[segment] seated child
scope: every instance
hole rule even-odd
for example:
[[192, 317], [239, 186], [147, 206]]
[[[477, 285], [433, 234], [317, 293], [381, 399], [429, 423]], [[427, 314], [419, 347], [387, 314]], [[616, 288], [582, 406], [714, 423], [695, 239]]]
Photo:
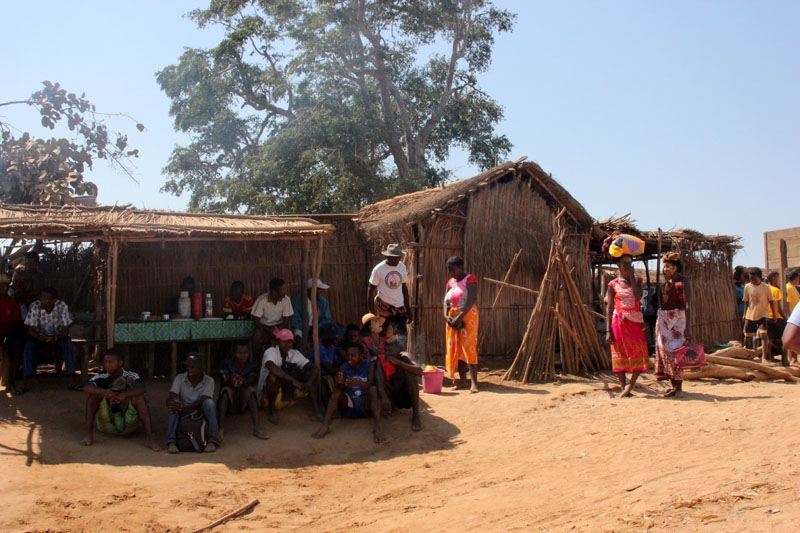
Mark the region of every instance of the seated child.
[[374, 366], [364, 359], [365, 351], [363, 344], [359, 343], [352, 343], [347, 346], [347, 356], [348, 362], [342, 365], [335, 377], [335, 387], [328, 404], [323, 424], [312, 436], [316, 438], [324, 438], [330, 431], [331, 421], [335, 414], [348, 418], [362, 418], [373, 417], [373, 438], [375, 443], [383, 442], [383, 437], [380, 431], [380, 402], [374, 378]]
[[419, 410], [419, 388], [418, 377], [422, 376], [422, 369], [416, 365], [407, 353], [402, 351], [404, 347], [403, 340], [396, 336], [386, 341], [385, 354], [378, 356], [378, 368], [375, 372], [377, 386], [384, 414], [389, 414], [396, 410], [408, 408], [412, 408], [411, 425], [412, 431], [418, 431], [422, 429]]
[[92, 446], [95, 427], [104, 434], [115, 435], [130, 435], [137, 429], [141, 420], [145, 433], [145, 444], [156, 452], [162, 448], [153, 440], [151, 418], [145, 395], [145, 386], [139, 375], [123, 368], [123, 358], [114, 352], [109, 352], [104, 355], [103, 362], [104, 372], [93, 377], [83, 389], [87, 395], [86, 410], [86, 435], [81, 441], [81, 445]]
[[268, 439], [267, 434], [260, 429], [258, 406], [255, 386], [258, 380], [258, 370], [249, 360], [249, 343], [245, 341], [238, 341], [235, 346], [234, 358], [224, 361], [219, 372], [221, 382], [217, 404], [219, 409], [219, 437], [222, 441], [225, 418], [229, 412], [238, 413], [249, 411], [253, 425], [253, 435], [261, 439]]
[[370, 360], [379, 354], [383, 354], [387, 336], [382, 335], [382, 328], [386, 318], [377, 316], [372, 313], [368, 313], [362, 316], [362, 325], [364, 328], [362, 341], [367, 350], [367, 358]]

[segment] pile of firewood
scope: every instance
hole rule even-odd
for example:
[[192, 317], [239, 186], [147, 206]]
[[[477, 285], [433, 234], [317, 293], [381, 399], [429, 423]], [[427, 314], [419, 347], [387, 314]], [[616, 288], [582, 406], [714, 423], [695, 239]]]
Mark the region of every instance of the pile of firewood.
[[609, 357], [597, 334], [591, 312], [586, 308], [573, 278], [563, 242], [566, 228], [560, 224], [564, 210], [554, 219], [554, 231], [548, 265], [539, 290], [539, 294], [522, 343], [511, 366], [502, 379], [520, 381], [525, 383], [547, 381], [557, 379], [556, 362], [558, 357], [562, 373], [574, 375], [593, 372], [609, 368]]
[[739, 379], [745, 381], [754, 381], [783, 380], [789, 382], [795, 382], [800, 381], [800, 367], [793, 366], [787, 367], [756, 362], [760, 360], [761, 351], [738, 347], [730, 347], [706, 355], [708, 365], [694, 369], [687, 369], [683, 376], [687, 380], [692, 380], [708, 378], [729, 379]]

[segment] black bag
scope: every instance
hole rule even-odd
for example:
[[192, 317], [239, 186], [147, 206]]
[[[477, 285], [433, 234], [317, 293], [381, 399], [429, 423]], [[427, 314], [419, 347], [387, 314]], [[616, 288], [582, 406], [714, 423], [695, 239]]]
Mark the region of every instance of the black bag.
[[180, 418], [176, 435], [176, 445], [180, 451], [187, 451], [202, 452], [208, 443], [207, 427], [207, 423], [201, 411], [195, 410], [190, 412], [182, 414]]

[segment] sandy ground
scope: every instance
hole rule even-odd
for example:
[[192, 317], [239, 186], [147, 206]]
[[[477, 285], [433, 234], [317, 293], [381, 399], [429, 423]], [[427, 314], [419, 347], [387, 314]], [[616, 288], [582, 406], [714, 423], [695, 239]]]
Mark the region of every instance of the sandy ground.
[[[309, 437], [318, 425], [309, 419], [310, 405], [300, 403], [283, 412], [279, 427], [263, 421], [272, 438], [265, 442], [253, 438], [247, 415], [231, 418], [223, 447], [215, 453], [168, 455], [147, 450], [141, 431], [128, 439], [98, 436], [92, 448], [81, 447], [84, 394], [67, 390], [59, 377], [43, 376], [34, 390], [20, 397], [0, 397], [0, 443], [4, 513], [0, 517], [1, 531], [194, 531], [258, 498], [252, 511], [216, 527], [214, 531], [432, 531], [436, 530], [529, 531], [797, 531], [800, 526], [800, 482], [797, 446], [800, 385], [773, 382], [745, 383], [726, 381], [687, 382], [684, 398], [673, 400], [658, 397], [665, 387], [646, 375], [630, 399], [617, 399], [619, 391], [611, 374], [544, 385], [518, 385], [500, 381], [501, 371], [482, 371], [483, 390], [474, 396], [465, 391], [422, 394], [424, 431], [412, 434], [408, 412], [389, 418], [384, 425], [388, 440], [381, 445], [372, 444], [369, 420], [337, 420], [324, 441]], [[163, 404], [169, 386], [165, 380], [148, 384], [157, 436], [162, 440], [167, 420]]]

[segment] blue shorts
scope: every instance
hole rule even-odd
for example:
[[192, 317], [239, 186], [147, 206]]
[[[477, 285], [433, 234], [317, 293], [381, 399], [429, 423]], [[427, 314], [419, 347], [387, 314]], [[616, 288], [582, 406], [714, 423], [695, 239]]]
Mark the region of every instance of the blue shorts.
[[346, 394], [348, 399], [348, 408], [339, 410], [341, 416], [347, 418], [367, 418], [371, 416], [370, 412], [367, 408], [367, 394], [362, 394], [357, 396], [348, 394]]

